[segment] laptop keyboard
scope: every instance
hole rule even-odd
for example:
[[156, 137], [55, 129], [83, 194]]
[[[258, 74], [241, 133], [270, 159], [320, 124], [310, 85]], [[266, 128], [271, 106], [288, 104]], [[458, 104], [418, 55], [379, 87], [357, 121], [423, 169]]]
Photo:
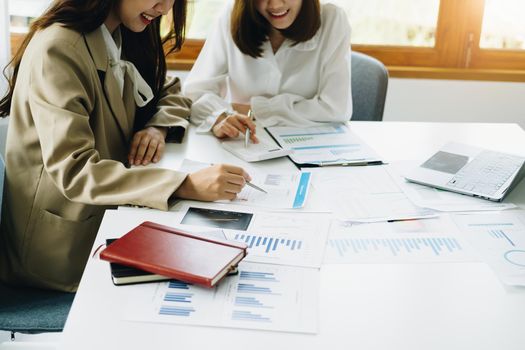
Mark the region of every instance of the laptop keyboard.
[[469, 163], [462, 168], [448, 183], [448, 185], [455, 188], [491, 196], [495, 194], [520, 167], [523, 162], [523, 158], [493, 151], [483, 151], [478, 155]]

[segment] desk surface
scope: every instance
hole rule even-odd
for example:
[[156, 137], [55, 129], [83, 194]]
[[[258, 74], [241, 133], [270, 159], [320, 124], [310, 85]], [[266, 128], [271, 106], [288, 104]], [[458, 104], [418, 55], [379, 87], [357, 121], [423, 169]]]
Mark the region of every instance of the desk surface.
[[[525, 342], [525, 288], [511, 288], [503, 286], [489, 267], [481, 263], [323, 265], [321, 269], [319, 334], [312, 335], [220, 328], [125, 322], [119, 320], [115, 309], [118, 302], [126, 298], [125, 288], [113, 286], [110, 281], [107, 263], [90, 258], [61, 339], [61, 349], [157, 349], [171, 347], [186, 349], [226, 348], [231, 349], [262, 349], [291, 347], [301, 349], [401, 349], [523, 349]], [[502, 151], [525, 155], [525, 132], [515, 124], [412, 123], [404, 122], [353, 122], [351, 128], [388, 161], [422, 159], [447, 141], [457, 141]], [[209, 162], [221, 161], [243, 165], [242, 161], [221, 150], [215, 138], [205, 135], [196, 135], [191, 131], [183, 145], [170, 145], [165, 158], [159, 166], [168, 167], [178, 166], [184, 157]], [[270, 168], [281, 171], [296, 169], [287, 159], [279, 159], [253, 165], [260, 169]], [[525, 185], [523, 181], [506, 199], [525, 207]]]

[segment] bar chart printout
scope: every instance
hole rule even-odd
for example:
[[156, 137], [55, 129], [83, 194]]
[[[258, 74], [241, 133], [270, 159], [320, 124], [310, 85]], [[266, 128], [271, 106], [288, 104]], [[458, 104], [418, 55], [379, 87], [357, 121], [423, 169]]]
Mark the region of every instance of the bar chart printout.
[[468, 215], [455, 215], [454, 219], [458, 226], [466, 235], [471, 245], [477, 249], [481, 257], [494, 271], [503, 283], [516, 286], [525, 286], [525, 211], [521, 210], [513, 210], [499, 213]]
[[200, 325], [307, 333], [316, 333], [318, 325], [318, 299], [319, 273], [318, 269], [247, 263], [242, 263], [239, 267], [239, 275], [229, 276], [215, 288], [209, 289], [174, 280], [152, 285], [146, 293], [143, 286], [139, 286], [124, 314], [125, 319], [134, 321]]
[[255, 217], [252, 227], [248, 232], [241, 231], [225, 230], [226, 239], [246, 243], [248, 247], [248, 254], [244, 260], [259, 263], [309, 267], [320, 267], [322, 263], [330, 222], [329, 218], [322, 214], [294, 214], [292, 218], [288, 214], [276, 213], [258, 213]]
[[[425, 221], [432, 220], [443, 220], [440, 218], [414, 221], [403, 222], [359, 224], [352, 224], [341, 222], [334, 222], [328, 240], [325, 256], [325, 263], [415, 263], [438, 262], [458, 262], [475, 260], [469, 245], [459, 236], [456, 229], [452, 226], [448, 225], [439, 230], [426, 226]], [[411, 228], [406, 226], [411, 224]]]

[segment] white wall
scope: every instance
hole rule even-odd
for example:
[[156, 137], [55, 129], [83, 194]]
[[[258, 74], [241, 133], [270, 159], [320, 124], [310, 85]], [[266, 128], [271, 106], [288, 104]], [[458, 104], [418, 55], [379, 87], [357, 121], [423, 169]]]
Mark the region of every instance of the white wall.
[[525, 83], [482, 82], [476, 81], [427, 80], [415, 79], [396, 79], [392, 78], [389, 82], [389, 87], [385, 109], [384, 120], [389, 121], [399, 120], [406, 121], [481, 122], [504, 122], [519, 123], [525, 130]]

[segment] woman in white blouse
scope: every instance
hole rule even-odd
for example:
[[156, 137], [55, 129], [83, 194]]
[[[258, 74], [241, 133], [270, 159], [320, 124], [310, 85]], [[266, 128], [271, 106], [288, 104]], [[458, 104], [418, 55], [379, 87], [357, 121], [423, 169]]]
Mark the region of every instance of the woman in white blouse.
[[202, 51], [184, 84], [183, 92], [194, 101], [191, 111], [191, 121], [199, 126], [200, 131], [211, 131], [218, 137], [236, 137], [250, 127], [253, 136], [256, 127], [248, 116], [249, 112], [264, 126], [280, 124], [287, 125], [314, 125], [318, 122], [340, 122], [348, 120], [352, 113], [350, 70], [350, 26], [343, 10], [331, 4], [320, 5], [319, 0], [256, 0], [252, 1], [237, 0], [227, 6], [207, 39]]

